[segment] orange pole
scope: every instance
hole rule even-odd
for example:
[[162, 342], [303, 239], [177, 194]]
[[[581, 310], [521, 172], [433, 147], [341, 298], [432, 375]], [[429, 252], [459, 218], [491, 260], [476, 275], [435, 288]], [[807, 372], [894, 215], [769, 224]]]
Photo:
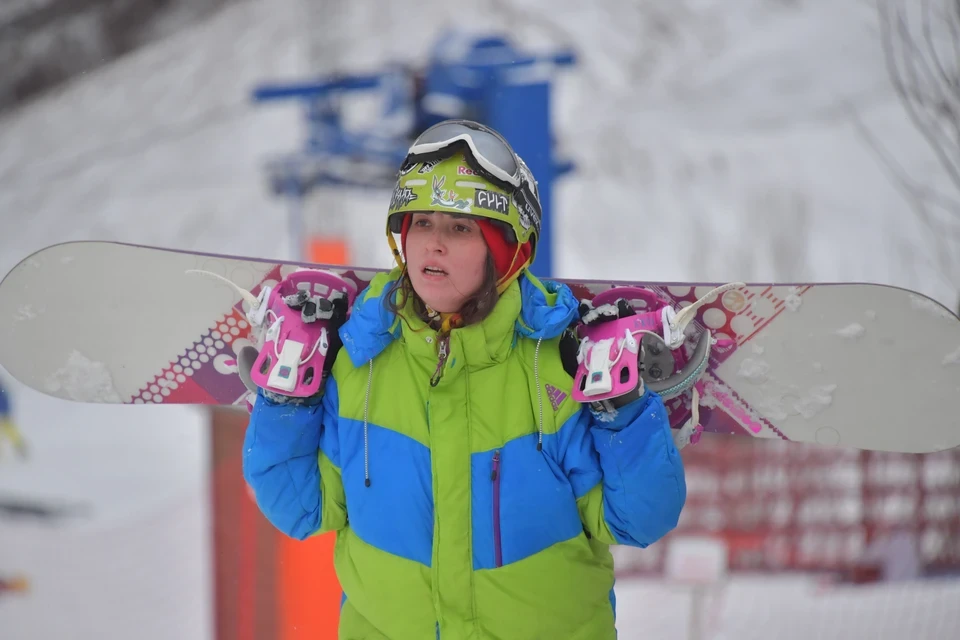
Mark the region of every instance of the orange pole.
[[278, 640], [337, 640], [340, 604], [342, 592], [334, 571], [333, 562], [333, 550], [336, 534], [331, 532], [301, 542], [281, 535], [277, 556], [280, 591], [278, 598], [280, 630]]
[[346, 242], [338, 238], [331, 238], [320, 236], [315, 236], [310, 239], [308, 246], [308, 258], [311, 262], [332, 265], [348, 265], [348, 251]]

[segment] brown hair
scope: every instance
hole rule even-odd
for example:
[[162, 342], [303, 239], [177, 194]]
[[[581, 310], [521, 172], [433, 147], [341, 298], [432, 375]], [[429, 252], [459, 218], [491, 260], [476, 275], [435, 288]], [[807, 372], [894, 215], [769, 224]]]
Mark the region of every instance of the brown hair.
[[[487, 317], [495, 306], [499, 298], [497, 290], [497, 276], [492, 256], [488, 251], [484, 267], [484, 278], [478, 291], [466, 300], [459, 311], [460, 321], [459, 326], [464, 326], [479, 323]], [[413, 300], [412, 307], [417, 316], [428, 325], [432, 323], [425, 304], [416, 293], [405, 267], [401, 276], [390, 285], [384, 297], [384, 304], [386, 308], [404, 320], [403, 311], [409, 297]]]

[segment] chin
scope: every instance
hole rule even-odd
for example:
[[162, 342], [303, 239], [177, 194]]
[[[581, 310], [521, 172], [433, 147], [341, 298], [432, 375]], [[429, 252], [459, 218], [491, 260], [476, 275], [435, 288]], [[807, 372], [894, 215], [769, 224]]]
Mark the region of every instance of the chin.
[[446, 297], [431, 296], [429, 295], [425, 296], [421, 295], [420, 296], [423, 301], [429, 308], [441, 313], [450, 313], [458, 311], [460, 307], [460, 302], [451, 300]]
[[459, 310], [459, 304], [441, 301], [431, 301], [427, 299], [423, 299], [425, 303], [432, 309], [441, 313], [452, 313]]

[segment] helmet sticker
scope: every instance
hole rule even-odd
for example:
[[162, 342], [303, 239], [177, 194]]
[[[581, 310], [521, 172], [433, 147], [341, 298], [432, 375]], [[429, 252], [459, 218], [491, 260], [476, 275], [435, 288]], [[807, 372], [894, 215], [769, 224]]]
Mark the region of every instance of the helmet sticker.
[[539, 237], [540, 231], [540, 218], [534, 206], [528, 200], [523, 191], [517, 191], [513, 196], [513, 202], [518, 212], [520, 225], [526, 231], [533, 227]]
[[399, 209], [408, 205], [413, 201], [418, 199], [417, 194], [413, 192], [413, 190], [408, 187], [401, 187], [398, 185], [395, 189], [392, 196], [389, 207], [389, 211], [394, 211]]
[[444, 191], [443, 188], [446, 178], [445, 176], [434, 176], [432, 183], [432, 196], [431, 205], [438, 205], [459, 210], [467, 213], [471, 212], [471, 204], [469, 200], [461, 197], [458, 193], [451, 189]]
[[476, 189], [473, 205], [478, 208], [492, 211], [507, 216], [509, 212], [509, 199], [506, 195], [483, 189]]

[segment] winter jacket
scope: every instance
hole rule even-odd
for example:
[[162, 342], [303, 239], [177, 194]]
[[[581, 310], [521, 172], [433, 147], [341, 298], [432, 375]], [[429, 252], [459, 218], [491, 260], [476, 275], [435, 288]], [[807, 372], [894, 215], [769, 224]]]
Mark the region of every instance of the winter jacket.
[[401, 321], [384, 306], [382, 296], [398, 272], [378, 275], [360, 296], [340, 334], [343, 343], [320, 403], [312, 406], [277, 404], [260, 394], [251, 415], [244, 446], [244, 474], [263, 513], [278, 529], [297, 539], [336, 530], [334, 563], [344, 593], [339, 630], [340, 639], [441, 640], [612, 640], [616, 637], [613, 563], [609, 545], [648, 546], [676, 526], [686, 495], [684, 473], [661, 398], [651, 391], [612, 414], [596, 414], [571, 398], [572, 379], [561, 364], [558, 345], [562, 332], [576, 316], [577, 301], [568, 287], [523, 276], [509, 287], [485, 321], [450, 332], [449, 354], [436, 387], [429, 384], [438, 367], [438, 334], [410, 312]]

